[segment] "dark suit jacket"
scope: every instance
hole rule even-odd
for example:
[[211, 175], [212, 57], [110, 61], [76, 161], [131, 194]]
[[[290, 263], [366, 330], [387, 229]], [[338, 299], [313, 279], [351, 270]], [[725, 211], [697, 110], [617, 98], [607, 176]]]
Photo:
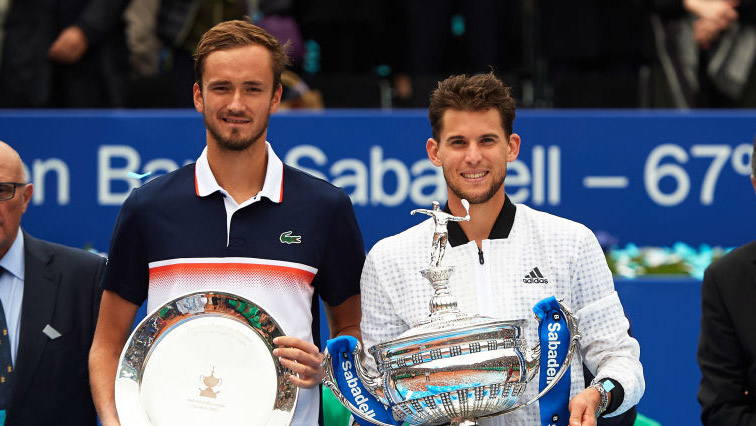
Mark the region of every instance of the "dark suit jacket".
[[[756, 425], [756, 400], [753, 395], [756, 390], [756, 241], [734, 250], [713, 264], [706, 270], [702, 287], [702, 307], [701, 330], [698, 351], [698, 362], [702, 372], [702, 378], [697, 398], [702, 406], [702, 421], [705, 426], [716, 425], [736, 426], [741, 425]], [[671, 306], [671, 315], [678, 310]]]
[[[100, 279], [106, 261], [102, 258], [84, 251], [39, 240], [24, 233], [25, 255], [25, 275], [19, 341], [16, 362], [14, 391], [7, 413], [6, 426], [59, 426], [63, 425], [84, 426], [97, 424], [96, 412], [91, 396], [88, 377], [88, 355], [94, 333], [100, 298]], [[42, 331], [48, 324], [62, 334], [57, 339], [51, 339]]]

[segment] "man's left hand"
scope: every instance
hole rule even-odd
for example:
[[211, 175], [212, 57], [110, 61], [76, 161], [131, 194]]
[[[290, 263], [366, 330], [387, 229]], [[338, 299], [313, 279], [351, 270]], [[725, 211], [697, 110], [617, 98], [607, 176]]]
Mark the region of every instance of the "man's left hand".
[[294, 374], [289, 377], [292, 383], [301, 388], [311, 388], [320, 384], [323, 377], [323, 371], [321, 364], [324, 356], [315, 345], [292, 336], [284, 336], [275, 338], [273, 342], [280, 347], [274, 349], [273, 354], [279, 358], [283, 366], [291, 370]]
[[596, 426], [596, 411], [601, 401], [601, 397], [597, 389], [591, 388], [587, 388], [573, 398], [569, 404], [570, 417], [569, 426]]

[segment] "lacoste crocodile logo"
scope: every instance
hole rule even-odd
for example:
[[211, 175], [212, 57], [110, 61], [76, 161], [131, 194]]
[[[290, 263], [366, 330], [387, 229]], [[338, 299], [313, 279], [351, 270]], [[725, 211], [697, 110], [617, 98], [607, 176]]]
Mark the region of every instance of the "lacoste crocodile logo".
[[295, 235], [291, 235], [293, 231], [285, 231], [287, 232], [283, 232], [280, 236], [280, 241], [281, 243], [290, 244], [297, 244], [301, 243], [301, 236]]

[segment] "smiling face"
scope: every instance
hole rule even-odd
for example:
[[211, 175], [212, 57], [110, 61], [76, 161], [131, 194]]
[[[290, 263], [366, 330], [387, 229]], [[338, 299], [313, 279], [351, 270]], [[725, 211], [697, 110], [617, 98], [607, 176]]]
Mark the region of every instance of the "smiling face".
[[229, 49], [215, 51], [207, 56], [204, 63], [202, 86], [194, 85], [194, 101], [197, 111], [202, 113], [208, 134], [208, 144], [214, 143], [223, 150], [242, 151], [256, 143], [265, 140], [269, 116], [278, 109], [282, 91], [281, 86], [274, 88], [270, 52], [265, 48], [256, 44]]
[[490, 108], [480, 111], [473, 111], [449, 109], [443, 113], [439, 141], [428, 139], [426, 146], [429, 157], [434, 165], [442, 167], [450, 199], [466, 199], [472, 204], [481, 204], [489, 202], [503, 202], [505, 197], [503, 185], [507, 169], [507, 163], [515, 160], [519, 152], [520, 139], [517, 133], [507, 137], [498, 110]]

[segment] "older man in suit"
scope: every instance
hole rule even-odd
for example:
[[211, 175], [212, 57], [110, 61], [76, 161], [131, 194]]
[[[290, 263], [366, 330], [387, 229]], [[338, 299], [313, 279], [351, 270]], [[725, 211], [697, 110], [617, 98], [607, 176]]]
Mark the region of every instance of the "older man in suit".
[[[702, 285], [702, 308], [701, 331], [698, 349], [698, 361], [702, 374], [698, 395], [698, 399], [702, 406], [702, 422], [704, 426], [732, 426], [756, 424], [756, 334], [754, 330], [754, 303], [756, 299], [756, 240], [732, 251], [707, 268]], [[756, 190], [756, 143], [755, 139], [751, 181]]]
[[97, 418], [88, 384], [87, 358], [95, 327], [100, 296], [99, 281], [104, 268], [104, 259], [89, 253], [36, 239], [20, 230], [20, 221], [32, 197], [33, 185], [28, 182], [18, 153], [5, 143], [0, 142], [0, 300], [2, 304], [0, 312], [0, 426], [97, 425]]

